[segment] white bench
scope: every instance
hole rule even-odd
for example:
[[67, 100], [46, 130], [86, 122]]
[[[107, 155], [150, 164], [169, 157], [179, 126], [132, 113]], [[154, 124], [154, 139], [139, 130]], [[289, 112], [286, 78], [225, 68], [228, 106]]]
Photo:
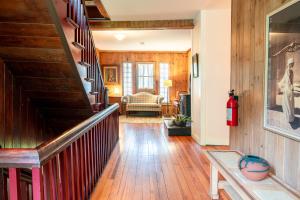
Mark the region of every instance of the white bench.
[[[300, 196], [298, 192], [291, 189], [291, 188], [279, 181], [279, 179], [271, 175], [265, 179], [257, 182], [246, 179], [241, 173], [238, 167], [238, 162], [242, 155], [239, 151], [206, 151], [205, 153], [210, 161], [211, 174], [210, 175], [210, 194], [212, 199], [219, 199], [218, 189], [224, 189], [229, 196], [234, 200], [251, 200], [255, 199], [260, 200], [299, 200]], [[227, 181], [219, 181], [218, 174], [219, 172]]]

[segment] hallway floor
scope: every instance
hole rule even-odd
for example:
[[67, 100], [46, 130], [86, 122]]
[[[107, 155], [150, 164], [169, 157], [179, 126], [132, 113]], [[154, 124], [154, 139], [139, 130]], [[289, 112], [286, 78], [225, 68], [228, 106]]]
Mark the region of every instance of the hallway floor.
[[[209, 190], [209, 163], [202, 151], [200, 146], [190, 137], [168, 137], [165, 133], [163, 124], [120, 124], [120, 141], [116, 147], [106, 168], [91, 198], [93, 200], [148, 200], [163, 200], [167, 199], [172, 200], [207, 200], [211, 198], [208, 196]], [[221, 191], [220, 199], [229, 199], [225, 193]]]

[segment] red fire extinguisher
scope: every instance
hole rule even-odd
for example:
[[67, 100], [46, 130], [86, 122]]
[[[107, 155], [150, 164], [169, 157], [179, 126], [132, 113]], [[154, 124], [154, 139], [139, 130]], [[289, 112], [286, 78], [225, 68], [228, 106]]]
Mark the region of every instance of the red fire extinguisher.
[[229, 100], [227, 102], [227, 125], [230, 126], [238, 126], [238, 96], [235, 96], [234, 94], [234, 90], [231, 90], [229, 93]]

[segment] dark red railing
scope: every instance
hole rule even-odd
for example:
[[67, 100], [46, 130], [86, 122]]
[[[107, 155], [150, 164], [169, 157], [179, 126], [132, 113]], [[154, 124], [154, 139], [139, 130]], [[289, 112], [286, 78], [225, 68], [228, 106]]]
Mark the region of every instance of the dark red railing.
[[[73, 128], [67, 131], [57, 138], [34, 149], [0, 149], [0, 168], [8, 173], [8, 176], [4, 176], [3, 185], [0, 192], [2, 192], [1, 199], [21, 200], [26, 199], [32, 199], [36, 200], [47, 199], [53, 200], [88, 199], [109, 158], [112, 151], [119, 138], [118, 133], [118, 105], [114, 104]], [[29, 180], [24, 180], [24, 172], [29, 174]]]
[[[81, 65], [87, 68], [87, 75], [84, 80], [91, 82], [92, 86], [90, 93], [96, 97], [96, 103], [104, 103], [104, 84], [102, 76], [99, 62], [93, 38], [92, 34], [90, 30], [87, 16], [86, 11], [83, 0], [52, 0], [57, 14], [60, 19], [61, 25], [71, 50], [72, 56], [76, 63]], [[72, 46], [76, 48], [77, 50], [72, 49]], [[80, 53], [77, 53], [79, 49]]]

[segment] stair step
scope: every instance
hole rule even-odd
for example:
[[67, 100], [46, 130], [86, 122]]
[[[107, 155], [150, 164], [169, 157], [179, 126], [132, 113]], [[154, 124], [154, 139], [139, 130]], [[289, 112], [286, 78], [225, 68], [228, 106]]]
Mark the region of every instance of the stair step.
[[80, 27], [79, 24], [78, 24], [73, 20], [69, 17], [66, 18], [67, 23], [68, 23], [75, 28], [76, 28], [76, 29]]
[[81, 50], [85, 49], [85, 47], [81, 44], [77, 42], [72, 42], [72, 44], [76, 47]]
[[84, 78], [84, 80], [86, 80], [88, 82], [94, 82], [95, 80], [91, 78]]
[[51, 49], [61, 49], [62, 47], [62, 45], [59, 37], [48, 37], [38, 36], [40, 37], [32, 36], [23, 36], [13, 35], [15, 36], [9, 35], [0, 35], [0, 46], [3, 47], [13, 47], [28, 48], [32, 48]]
[[92, 66], [88, 63], [83, 61], [80, 61], [79, 64], [85, 67], [90, 67]]
[[56, 28], [54, 24], [40, 24], [24, 23], [4, 22], [0, 22], [0, 35], [5, 36], [16, 36], [20, 37], [21, 36], [40, 37], [59, 37]]

